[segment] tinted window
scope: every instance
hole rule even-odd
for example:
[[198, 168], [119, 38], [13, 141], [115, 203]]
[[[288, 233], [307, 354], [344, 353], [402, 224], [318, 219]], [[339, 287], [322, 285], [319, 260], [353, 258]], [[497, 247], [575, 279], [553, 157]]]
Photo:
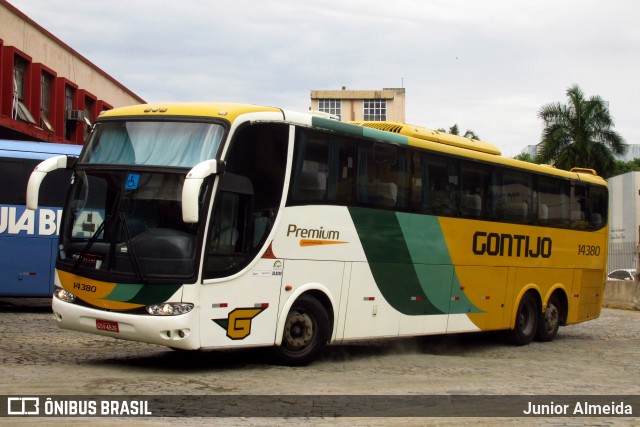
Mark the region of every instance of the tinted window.
[[462, 180], [461, 185], [461, 215], [466, 217], [475, 218], [491, 218], [493, 215], [493, 203], [492, 186], [493, 176], [491, 167], [484, 164], [468, 162], [462, 162], [461, 171]]
[[205, 264], [205, 278], [220, 277], [240, 270], [254, 257], [265, 241], [272, 227], [282, 199], [287, 156], [288, 126], [267, 124], [257, 124], [239, 129], [231, 144], [227, 158], [227, 165], [225, 174], [221, 176], [218, 193], [215, 197], [213, 215], [210, 227]]
[[289, 200], [290, 204], [327, 204], [356, 205], [445, 216], [459, 216], [467, 218], [578, 229], [599, 229], [607, 223], [607, 187], [499, 166], [488, 163], [438, 154], [412, 147], [375, 142], [298, 128]]
[[568, 226], [569, 222], [569, 207], [570, 203], [569, 186], [569, 181], [550, 177], [538, 176], [538, 210], [537, 215], [539, 224], [558, 227]]
[[376, 143], [360, 142], [358, 146], [357, 167], [357, 185], [356, 189], [357, 201], [361, 204], [384, 208], [397, 208], [406, 207], [408, 192], [408, 162], [405, 150], [401, 150], [395, 145]]
[[532, 219], [532, 175], [528, 173], [511, 170], [503, 170], [502, 175], [502, 183], [498, 188], [498, 192], [496, 200], [496, 206], [498, 219], [508, 222], [523, 223], [529, 223]]
[[[29, 178], [34, 169], [42, 160], [6, 158], [0, 158], [0, 182], [6, 183], [0, 193], [0, 203], [4, 204], [19, 205], [26, 205], [26, 189]], [[59, 169], [49, 173], [42, 183], [39, 194], [39, 206], [62, 206], [68, 189], [71, 175], [69, 170]]]
[[299, 130], [296, 138], [295, 161], [293, 167], [294, 171], [291, 184], [290, 201], [301, 203], [327, 203], [337, 202], [341, 204], [349, 204], [355, 202], [355, 144], [347, 139], [326, 134]]

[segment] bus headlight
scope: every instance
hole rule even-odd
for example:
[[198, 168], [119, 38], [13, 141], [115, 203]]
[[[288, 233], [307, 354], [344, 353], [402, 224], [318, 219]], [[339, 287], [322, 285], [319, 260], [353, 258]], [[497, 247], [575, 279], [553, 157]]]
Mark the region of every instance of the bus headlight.
[[73, 293], [69, 292], [64, 289], [60, 287], [55, 287], [54, 290], [53, 295], [60, 300], [70, 303], [72, 303], [75, 301], [76, 297]]
[[147, 312], [152, 315], [165, 316], [171, 316], [185, 314], [189, 312], [193, 309], [194, 305], [190, 303], [176, 303], [169, 302], [165, 303], [152, 305], [146, 307]]

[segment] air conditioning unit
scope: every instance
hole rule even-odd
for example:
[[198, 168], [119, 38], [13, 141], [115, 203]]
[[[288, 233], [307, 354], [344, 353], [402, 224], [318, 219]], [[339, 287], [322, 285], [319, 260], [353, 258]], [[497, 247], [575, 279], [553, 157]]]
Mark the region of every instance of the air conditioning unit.
[[66, 119], [72, 121], [84, 121], [85, 114], [83, 110], [67, 110], [66, 113]]

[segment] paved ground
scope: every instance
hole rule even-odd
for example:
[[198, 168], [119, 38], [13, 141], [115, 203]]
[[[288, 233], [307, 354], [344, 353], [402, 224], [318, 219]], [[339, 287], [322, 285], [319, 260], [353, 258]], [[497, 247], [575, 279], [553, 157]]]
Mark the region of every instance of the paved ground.
[[[26, 305], [15, 299], [0, 299], [2, 326], [0, 330], [0, 395], [128, 395], [305, 394], [365, 395], [369, 394], [416, 395], [435, 394], [580, 395], [585, 394], [640, 395], [640, 311], [604, 309], [600, 319], [560, 329], [557, 339], [550, 343], [536, 343], [523, 347], [508, 346], [497, 334], [484, 334], [362, 342], [354, 344], [331, 346], [322, 358], [307, 368], [290, 368], [269, 364], [263, 351], [217, 352], [177, 352], [161, 347], [60, 330], [54, 323], [47, 300], [32, 300]], [[134, 421], [139, 425], [175, 424], [180, 425], [274, 425], [306, 423], [316, 425], [459, 425], [461, 420], [452, 418], [425, 419], [417, 418], [320, 418], [287, 420], [280, 418], [184, 418], [120, 420], [93, 418], [91, 424], [120, 425]], [[585, 421], [592, 425], [635, 425], [640, 419], [602, 418], [588, 420], [570, 418], [512, 419], [477, 418], [472, 421], [478, 425], [583, 425]], [[86, 425], [87, 419], [39, 419], [38, 425]], [[33, 424], [34, 419], [18, 418], [0, 419], [0, 424]]]

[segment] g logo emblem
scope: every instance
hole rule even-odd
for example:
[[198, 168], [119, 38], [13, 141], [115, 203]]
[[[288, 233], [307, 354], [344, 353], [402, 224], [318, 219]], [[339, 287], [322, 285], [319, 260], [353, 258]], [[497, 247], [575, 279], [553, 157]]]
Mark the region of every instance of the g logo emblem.
[[211, 319], [227, 331], [227, 335], [230, 339], [237, 340], [242, 340], [251, 334], [251, 323], [252, 319], [262, 312], [266, 308], [262, 307], [260, 308], [238, 308], [231, 311], [226, 319]]

